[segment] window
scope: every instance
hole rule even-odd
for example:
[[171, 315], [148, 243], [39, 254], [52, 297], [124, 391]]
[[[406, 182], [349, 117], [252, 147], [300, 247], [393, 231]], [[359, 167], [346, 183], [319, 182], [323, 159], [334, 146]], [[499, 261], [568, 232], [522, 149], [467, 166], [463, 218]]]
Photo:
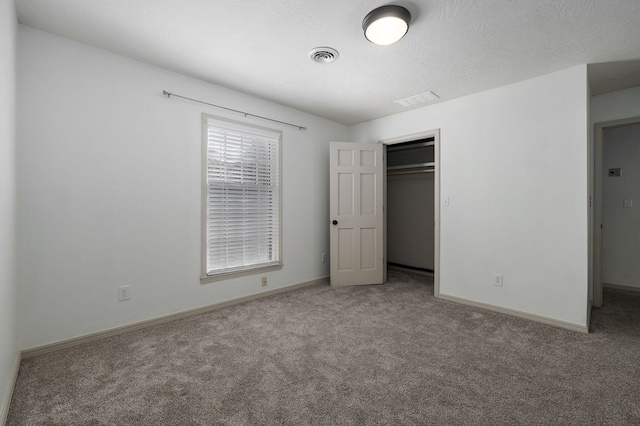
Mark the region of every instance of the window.
[[276, 269], [281, 267], [280, 250], [280, 150], [281, 132], [216, 118], [203, 114], [204, 181], [203, 190], [203, 262], [202, 281], [206, 282], [237, 275], [255, 273], [257, 269]]

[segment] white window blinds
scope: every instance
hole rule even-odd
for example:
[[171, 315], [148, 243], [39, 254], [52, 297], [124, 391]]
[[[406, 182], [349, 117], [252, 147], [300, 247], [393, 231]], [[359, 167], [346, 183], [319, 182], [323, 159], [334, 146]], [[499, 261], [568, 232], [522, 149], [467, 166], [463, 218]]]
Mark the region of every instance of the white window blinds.
[[209, 276], [280, 264], [280, 133], [216, 120], [208, 119], [206, 123], [206, 151], [207, 155], [206, 178], [206, 276]]

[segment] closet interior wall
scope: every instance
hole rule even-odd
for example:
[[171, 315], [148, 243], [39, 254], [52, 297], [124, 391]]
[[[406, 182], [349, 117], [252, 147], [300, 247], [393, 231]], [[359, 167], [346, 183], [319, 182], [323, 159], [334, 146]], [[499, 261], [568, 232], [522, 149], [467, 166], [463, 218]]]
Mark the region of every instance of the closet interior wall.
[[387, 146], [387, 263], [433, 271], [434, 267], [434, 147], [433, 138]]

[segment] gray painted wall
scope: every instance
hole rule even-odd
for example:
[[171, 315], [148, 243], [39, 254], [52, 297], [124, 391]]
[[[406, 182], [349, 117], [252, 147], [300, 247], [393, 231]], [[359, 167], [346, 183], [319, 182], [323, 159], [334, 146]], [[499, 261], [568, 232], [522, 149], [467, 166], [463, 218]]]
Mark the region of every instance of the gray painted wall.
[[392, 176], [387, 177], [387, 257], [389, 262], [426, 269], [434, 269], [434, 193], [434, 174], [415, 174]]

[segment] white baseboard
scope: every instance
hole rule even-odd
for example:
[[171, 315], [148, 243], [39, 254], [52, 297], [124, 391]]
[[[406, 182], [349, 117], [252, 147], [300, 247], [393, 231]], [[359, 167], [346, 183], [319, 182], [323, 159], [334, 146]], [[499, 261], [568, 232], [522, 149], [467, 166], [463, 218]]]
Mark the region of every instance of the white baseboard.
[[500, 307], [470, 300], [444, 294], [440, 293], [439, 298], [450, 301], [476, 307], [496, 312], [514, 316], [554, 326], [584, 333], [588, 333], [588, 326], [584, 326], [533, 314], [528, 313], [512, 309]]
[[46, 353], [51, 352], [86, 343], [156, 325], [200, 314], [230, 306], [266, 297], [299, 289], [305, 287], [322, 284], [328, 284], [329, 277], [325, 277], [314, 280], [284, 287], [238, 298], [227, 301], [189, 310], [179, 312], [156, 318], [85, 335], [41, 346], [26, 349], [21, 352], [22, 359], [27, 358]]
[[640, 287], [631, 286], [615, 284], [603, 283], [603, 287], [606, 288], [621, 290], [637, 292], [640, 292]]
[[17, 352], [10, 374], [9, 382], [6, 389], [5, 395], [0, 408], [0, 424], [5, 426], [7, 419], [10, 405], [12, 398], [13, 392], [17, 378], [20, 366], [21, 360], [21, 354]]

